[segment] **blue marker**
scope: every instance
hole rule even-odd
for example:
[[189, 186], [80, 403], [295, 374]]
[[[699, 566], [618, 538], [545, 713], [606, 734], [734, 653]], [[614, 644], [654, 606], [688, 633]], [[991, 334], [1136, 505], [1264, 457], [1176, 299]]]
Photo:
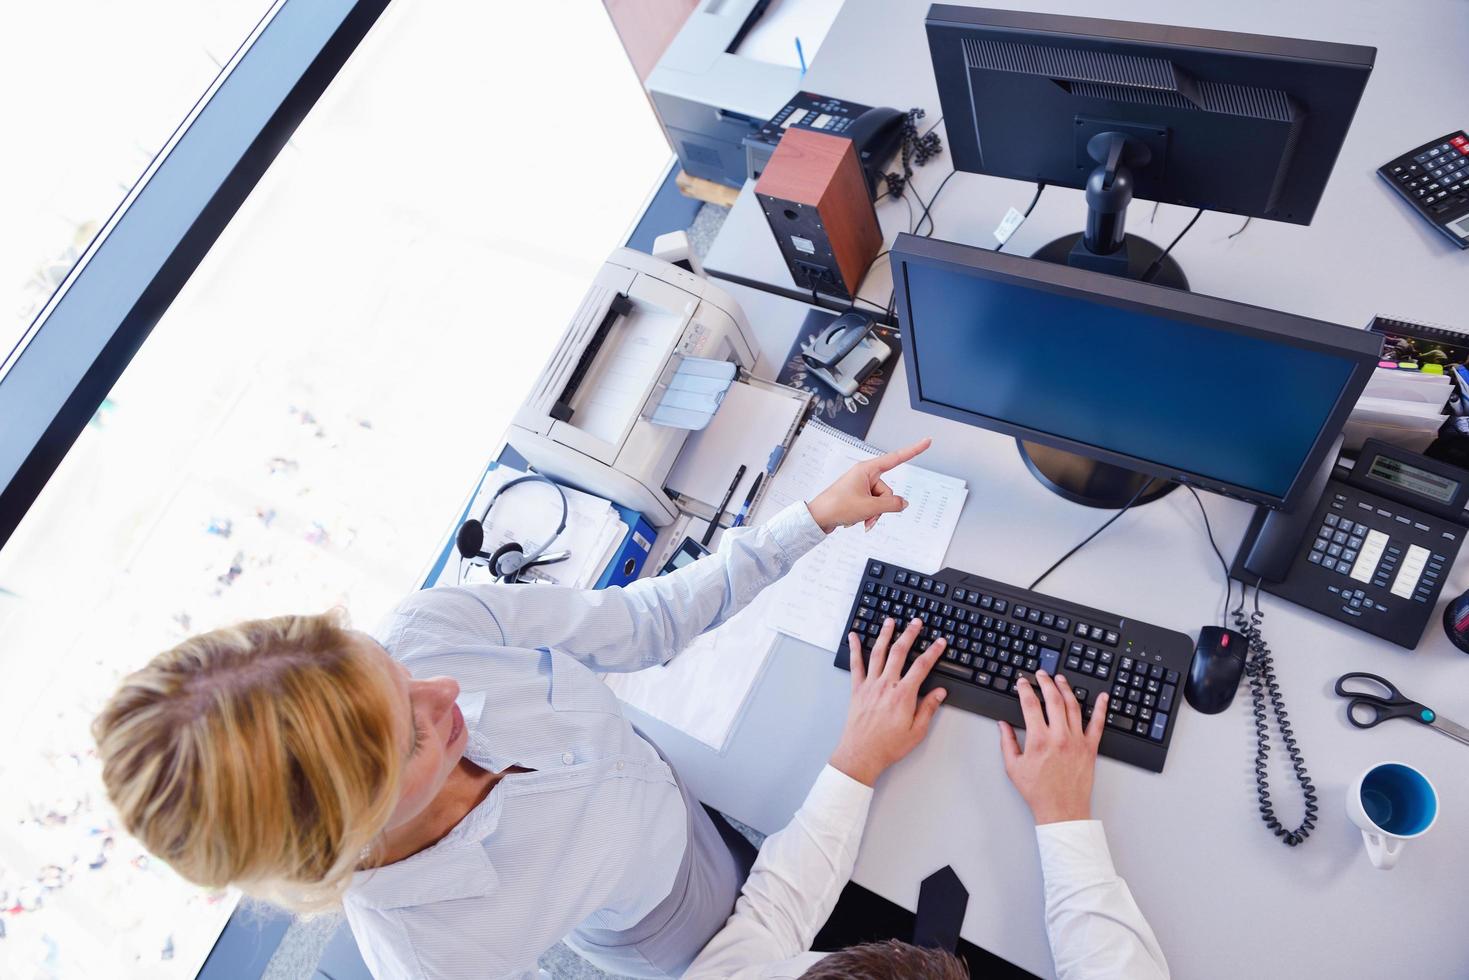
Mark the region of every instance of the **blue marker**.
[[737, 515], [731, 525], [732, 528], [742, 526], [747, 518], [752, 503], [758, 492], [765, 474], [763, 472], [757, 474]]
[[800, 38], [796, 36], [795, 41], [795, 45], [800, 65], [802, 76], [807, 72], [807, 65]]

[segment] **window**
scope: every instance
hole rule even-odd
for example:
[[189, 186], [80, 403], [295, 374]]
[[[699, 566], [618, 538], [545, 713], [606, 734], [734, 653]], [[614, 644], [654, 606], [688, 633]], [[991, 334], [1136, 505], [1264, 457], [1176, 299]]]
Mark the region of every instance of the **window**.
[[412, 588], [445, 538], [506, 425], [600, 264], [620, 240], [665, 166], [669, 150], [600, 4], [592, 0], [512, 5], [447, 2], [390, 5], [212, 249], [78, 439], [0, 555], [0, 712], [14, 734], [0, 750], [0, 780], [13, 789], [0, 797], [0, 890], [10, 901], [1, 912], [0, 975], [97, 976], [192, 977], [233, 903], [233, 896], [203, 895], [175, 877], [116, 829], [101, 792], [87, 724], [120, 676], [188, 634], [244, 617], [345, 605], [366, 626]]

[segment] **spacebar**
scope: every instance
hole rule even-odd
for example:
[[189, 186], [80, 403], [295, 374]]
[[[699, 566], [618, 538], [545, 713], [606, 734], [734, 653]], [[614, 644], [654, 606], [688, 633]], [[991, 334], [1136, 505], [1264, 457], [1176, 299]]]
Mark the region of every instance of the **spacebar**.
[[967, 681], [973, 681], [974, 672], [972, 668], [959, 665], [940, 660], [934, 664], [933, 670], [937, 672], [942, 672]]

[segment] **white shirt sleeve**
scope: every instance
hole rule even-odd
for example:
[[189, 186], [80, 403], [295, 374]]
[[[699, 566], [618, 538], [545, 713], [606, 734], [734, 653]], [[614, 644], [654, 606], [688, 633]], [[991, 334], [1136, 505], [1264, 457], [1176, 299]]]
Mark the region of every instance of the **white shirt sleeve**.
[[410, 601], [415, 609], [459, 596], [483, 609], [485, 638], [506, 646], [557, 649], [599, 672], [639, 670], [664, 663], [703, 632], [727, 620], [788, 571], [794, 563], [824, 539], [824, 534], [802, 502], [793, 503], [759, 526], [729, 530], [722, 535], [719, 550], [669, 574], [636, 581], [626, 586], [587, 591], [548, 585], [479, 584], [434, 589]]
[[1100, 820], [1050, 823], [1036, 827], [1045, 886], [1046, 927], [1059, 980], [1167, 980], [1170, 974], [1162, 950], [1124, 881], [1116, 874]]
[[828, 765], [823, 769], [790, 825], [766, 839], [729, 920], [698, 956], [685, 975], [686, 980], [715, 980], [734, 976], [744, 970], [789, 959], [808, 950], [816, 934], [829, 916], [852, 873], [871, 800], [873, 790]]

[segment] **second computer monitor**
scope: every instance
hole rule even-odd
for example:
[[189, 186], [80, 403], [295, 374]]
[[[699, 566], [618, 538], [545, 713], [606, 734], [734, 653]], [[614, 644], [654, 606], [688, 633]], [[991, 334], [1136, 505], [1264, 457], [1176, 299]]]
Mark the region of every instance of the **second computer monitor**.
[[[1125, 210], [1131, 197], [1299, 224], [1311, 222], [1374, 63], [1375, 49], [1363, 46], [1085, 18], [934, 4], [925, 24], [954, 167], [960, 170], [1087, 189], [1089, 208], [1085, 250], [1072, 256], [1068, 247], [1083, 236], [1070, 236], [1038, 256], [1115, 274], [1128, 274], [1123, 259], [1130, 248], [1133, 277], [1160, 251], [1125, 239]], [[1183, 286], [1171, 266], [1158, 282]]]
[[1321, 463], [1377, 362], [1381, 339], [1367, 331], [1043, 262], [904, 234], [891, 250], [911, 402], [919, 410], [1015, 436], [1032, 471], [1050, 489], [1075, 502], [1110, 508], [1150, 497], [1183, 482], [1271, 507], [1289, 508]]

